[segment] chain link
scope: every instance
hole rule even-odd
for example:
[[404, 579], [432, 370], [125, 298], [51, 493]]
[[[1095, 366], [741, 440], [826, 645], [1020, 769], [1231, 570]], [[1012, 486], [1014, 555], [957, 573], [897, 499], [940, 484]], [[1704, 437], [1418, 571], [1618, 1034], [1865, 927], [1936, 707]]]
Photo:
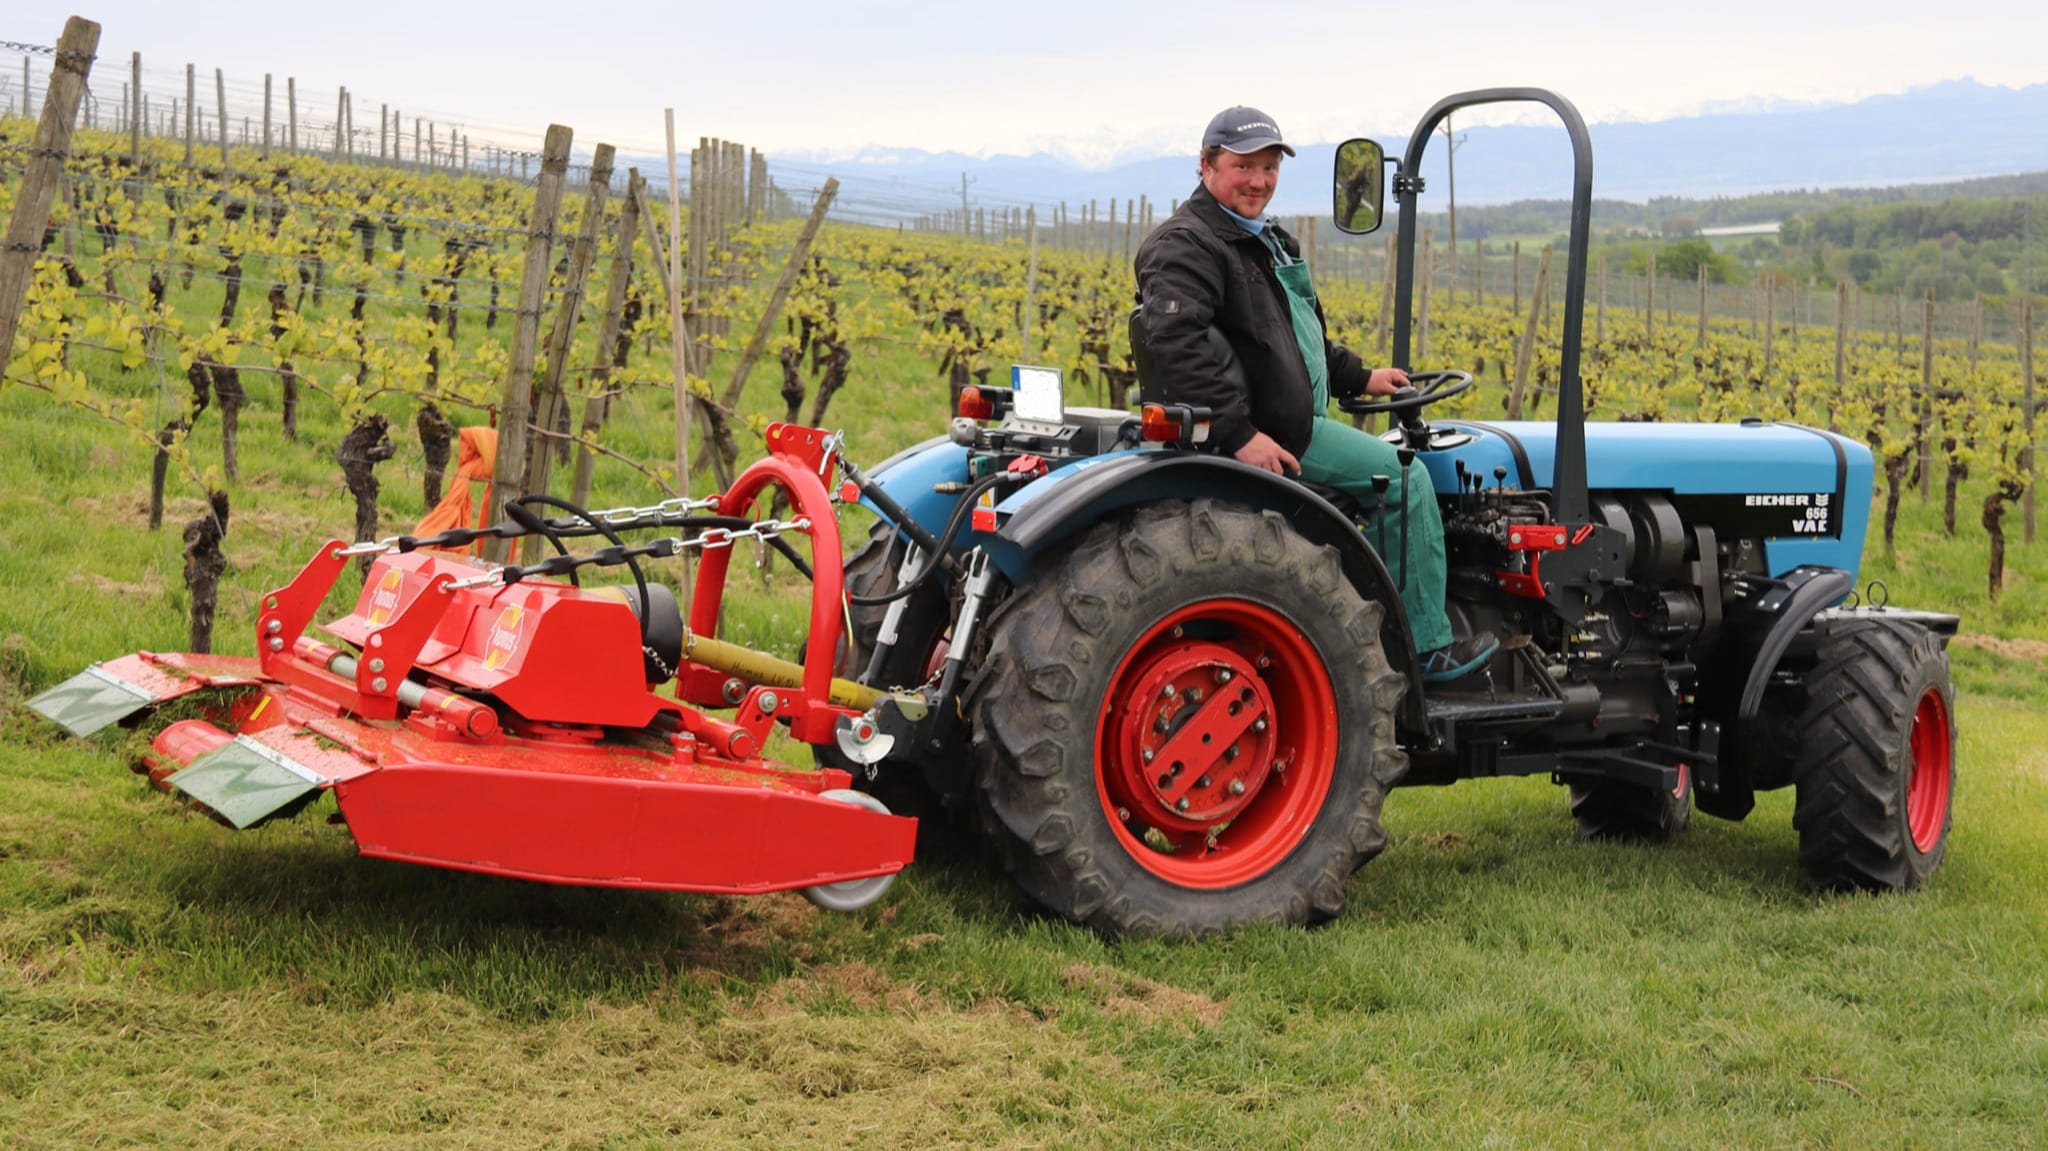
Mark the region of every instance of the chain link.
[[0, 40], [0, 50], [36, 55], [55, 56], [57, 49], [53, 46], [39, 45]]
[[808, 532], [812, 525], [808, 518], [801, 517], [788, 521], [769, 520], [758, 522], [741, 529], [714, 528], [704, 531], [697, 539], [684, 542], [683, 546], [712, 550], [731, 546], [738, 541], [747, 539], [772, 540], [788, 532]]

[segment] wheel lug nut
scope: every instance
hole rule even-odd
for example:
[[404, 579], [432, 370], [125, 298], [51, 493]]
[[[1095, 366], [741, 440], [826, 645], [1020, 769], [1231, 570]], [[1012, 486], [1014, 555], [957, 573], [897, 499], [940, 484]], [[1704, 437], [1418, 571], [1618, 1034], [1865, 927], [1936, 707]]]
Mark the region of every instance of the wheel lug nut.
[[1261, 655], [1256, 661], [1256, 666], [1261, 669], [1269, 668], [1270, 664], [1269, 657]]
[[1177, 639], [1184, 637], [1184, 628], [1180, 625], [1175, 625], [1171, 631], [1172, 636]]
[[1185, 812], [1190, 806], [1189, 800], [1184, 796], [1175, 803], [1176, 810]]
[[1142, 758], [1144, 762], [1149, 763], [1155, 759], [1156, 754], [1155, 749], [1147, 748], [1142, 751]]
[[1174, 685], [1169, 683], [1163, 688], [1162, 697], [1170, 700], [1176, 698], [1178, 693], [1177, 689]]
[[1185, 694], [1187, 702], [1191, 703], [1198, 703], [1202, 697], [1202, 692], [1197, 688], [1189, 688]]
[[1127, 808], [1119, 807], [1116, 814], [1120, 822], [1128, 822], [1130, 818], [1130, 814]]
[[1244, 794], [1246, 790], [1246, 786], [1242, 780], [1233, 780], [1229, 785], [1227, 790], [1231, 796], [1239, 796]]
[[1255, 732], [1262, 733], [1266, 731], [1268, 726], [1267, 721], [1262, 718], [1254, 721], [1251, 728]]
[[1226, 668], [1219, 668], [1215, 673], [1215, 681], [1219, 684], [1226, 684], [1230, 682], [1233, 677], [1232, 672]]
[[1234, 744], [1225, 749], [1223, 757], [1228, 762], [1232, 762], [1239, 757], [1240, 749]]
[[1195, 788], [1207, 788], [1211, 786], [1211, 779], [1208, 775], [1204, 775], [1197, 780]]

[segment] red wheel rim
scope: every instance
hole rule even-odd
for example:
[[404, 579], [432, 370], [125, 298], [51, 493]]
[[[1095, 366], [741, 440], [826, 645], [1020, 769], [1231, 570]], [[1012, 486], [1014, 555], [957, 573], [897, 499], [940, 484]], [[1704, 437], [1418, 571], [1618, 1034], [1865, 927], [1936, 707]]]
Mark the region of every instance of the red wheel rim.
[[1922, 693], [1916, 708], [1910, 734], [1911, 763], [1907, 794], [1907, 819], [1915, 848], [1923, 854], [1930, 852], [1939, 842], [1947, 823], [1953, 780], [1951, 723], [1946, 700], [1938, 689], [1931, 688]]
[[1150, 872], [1182, 887], [1217, 889], [1248, 882], [1280, 864], [1304, 839], [1323, 806], [1334, 775], [1338, 738], [1335, 691], [1316, 646], [1294, 624], [1276, 610], [1247, 600], [1220, 598], [1185, 605], [1153, 625], [1127, 652], [1110, 679], [1096, 733], [1098, 789], [1109, 823], [1126, 851]]

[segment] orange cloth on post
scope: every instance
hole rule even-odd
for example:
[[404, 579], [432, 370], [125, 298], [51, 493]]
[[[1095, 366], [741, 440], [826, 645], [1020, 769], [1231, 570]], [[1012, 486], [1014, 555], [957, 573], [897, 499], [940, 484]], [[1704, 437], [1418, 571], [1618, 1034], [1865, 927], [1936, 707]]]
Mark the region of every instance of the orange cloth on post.
[[[459, 455], [454, 484], [445, 496], [413, 529], [412, 536], [422, 537], [457, 528], [482, 528], [492, 506], [491, 489], [498, 439], [498, 430], [485, 426], [470, 426], [459, 429]], [[476, 554], [479, 546], [473, 543], [467, 547], [449, 550], [464, 554]], [[472, 490], [478, 484], [482, 485], [481, 502], [477, 501]]]

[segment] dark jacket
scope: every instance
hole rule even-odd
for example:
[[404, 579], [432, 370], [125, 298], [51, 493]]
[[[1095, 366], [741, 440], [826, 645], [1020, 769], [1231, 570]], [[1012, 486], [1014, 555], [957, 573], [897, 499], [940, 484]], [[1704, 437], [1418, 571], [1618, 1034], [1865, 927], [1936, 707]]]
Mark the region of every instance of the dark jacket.
[[[1306, 449], [1312, 435], [1312, 384], [1293, 330], [1288, 302], [1265, 243], [1233, 220], [1202, 186], [1142, 243], [1134, 262], [1148, 353], [1170, 400], [1213, 408], [1212, 440], [1219, 451], [1230, 455], [1261, 430], [1297, 457]], [[1361, 394], [1371, 374], [1354, 353], [1326, 341], [1333, 398]], [[1211, 325], [1220, 329], [1241, 362], [1248, 385], [1232, 384], [1205, 333]], [[1299, 244], [1283, 230], [1278, 233], [1286, 250], [1298, 258]]]

